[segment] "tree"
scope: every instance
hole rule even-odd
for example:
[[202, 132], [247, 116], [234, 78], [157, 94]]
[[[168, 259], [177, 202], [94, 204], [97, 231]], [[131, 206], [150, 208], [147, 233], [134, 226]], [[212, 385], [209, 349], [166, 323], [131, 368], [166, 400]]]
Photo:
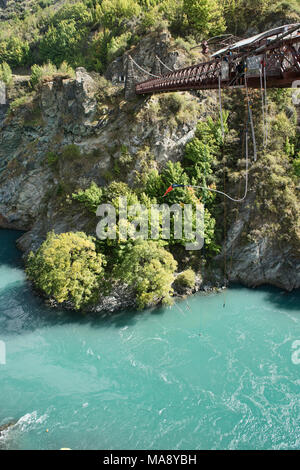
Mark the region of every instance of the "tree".
[[63, 20], [56, 26], [51, 25], [42, 39], [40, 43], [40, 52], [42, 60], [46, 62], [50, 60], [53, 63], [58, 66], [64, 61], [69, 61], [67, 62], [73, 65], [77, 65], [77, 60], [80, 54], [80, 49], [83, 40], [87, 34], [87, 29], [84, 27], [78, 27], [75, 20], [71, 19], [72, 20]]
[[5, 84], [9, 86], [12, 82], [13, 81], [11, 68], [10, 67], [6, 62], [1, 63], [3, 64], [0, 63], [0, 80], [2, 80]]
[[72, 199], [84, 204], [85, 207], [91, 212], [95, 214], [98, 206], [100, 204], [103, 192], [101, 188], [99, 188], [97, 184], [93, 181], [90, 186], [90, 187], [85, 190], [80, 190], [76, 193], [72, 193]]
[[134, 245], [130, 244], [120, 264], [115, 269], [115, 275], [127, 283], [135, 288], [137, 297], [138, 306], [142, 308], [156, 304], [161, 301], [164, 304], [170, 304], [172, 291], [171, 286], [174, 280], [174, 273], [177, 267], [177, 264], [172, 255], [167, 250], [163, 248], [163, 244], [155, 241], [138, 240]]
[[98, 13], [98, 19], [100, 23], [110, 30], [117, 28], [121, 25], [122, 21], [126, 19], [130, 19], [134, 16], [138, 16], [141, 11], [141, 9], [137, 2], [133, 0], [103, 0], [101, 4], [100, 9]]
[[94, 239], [81, 232], [71, 232], [63, 233], [58, 235], [51, 231], [44, 242], [40, 247], [35, 254], [31, 252], [28, 258], [26, 271], [29, 278], [33, 281], [37, 288], [44, 292], [47, 296], [52, 297], [59, 303], [70, 301], [77, 310], [89, 302], [95, 299], [99, 288], [103, 279], [105, 261], [103, 256], [96, 252]]
[[195, 33], [200, 35], [204, 34], [213, 36], [222, 33], [226, 28], [222, 10], [219, 0], [184, 0], [183, 5], [183, 9], [188, 21], [189, 28]]

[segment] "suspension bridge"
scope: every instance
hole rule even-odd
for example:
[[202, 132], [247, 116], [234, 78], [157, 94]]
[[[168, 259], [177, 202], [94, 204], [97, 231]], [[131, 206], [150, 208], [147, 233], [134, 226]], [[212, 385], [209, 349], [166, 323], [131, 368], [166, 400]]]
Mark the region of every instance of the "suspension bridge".
[[[147, 71], [130, 56], [128, 58], [125, 88], [125, 95], [132, 93], [140, 95], [161, 92], [180, 91], [198, 89], [213, 89], [243, 87], [247, 84], [247, 88], [284, 88], [291, 87], [294, 82], [300, 79], [300, 23], [296, 24], [286, 25], [266, 31], [257, 35], [229, 45], [213, 53], [208, 61], [176, 70], [173, 70], [156, 57], [156, 64], [153, 68], [154, 72]], [[135, 81], [134, 67], [150, 77], [142, 82]], [[167, 72], [163, 74], [157, 72], [163, 66]]]
[[[127, 63], [127, 72], [125, 84], [125, 97], [147, 94], [176, 91], [215, 89], [219, 89], [220, 118], [222, 133], [224, 139], [224, 129], [222, 108], [221, 89], [244, 88], [246, 92], [247, 112], [248, 117], [245, 129], [245, 158], [246, 162], [245, 175], [245, 193], [240, 199], [233, 198], [224, 191], [198, 186], [194, 187], [216, 192], [235, 202], [243, 202], [248, 194], [248, 133], [251, 132], [253, 148], [253, 160], [256, 161], [257, 155], [256, 141], [252, 113], [252, 107], [248, 89], [254, 88], [261, 89], [263, 126], [263, 146], [266, 147], [268, 142], [268, 120], [267, 115], [268, 109], [267, 88], [286, 88], [300, 84], [300, 23], [278, 27], [225, 46], [212, 54], [209, 61], [176, 70], [173, 70], [157, 56], [152, 71], [147, 71], [129, 55]], [[135, 79], [135, 68], [145, 75], [152, 77], [139, 82]], [[161, 66], [167, 69], [166, 74], [160, 74]], [[166, 192], [180, 185], [174, 183]], [[201, 46], [207, 50], [207, 41]]]

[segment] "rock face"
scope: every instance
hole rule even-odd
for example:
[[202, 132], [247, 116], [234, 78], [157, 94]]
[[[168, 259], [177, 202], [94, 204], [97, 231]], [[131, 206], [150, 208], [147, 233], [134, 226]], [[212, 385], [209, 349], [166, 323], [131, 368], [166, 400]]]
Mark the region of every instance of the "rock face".
[[[26, 251], [38, 247], [48, 231], [53, 229], [57, 232], [72, 230], [84, 230], [94, 235], [97, 222], [95, 217], [89, 218], [82, 208], [67, 206], [65, 196], [59, 196], [60, 192], [66, 194], [80, 188], [86, 188], [94, 180], [99, 186], [108, 183], [121, 155], [121, 148], [126, 148], [134, 161], [128, 171], [128, 182], [132, 179], [135, 171], [140, 165], [139, 151], [151, 151], [159, 165], [180, 158], [185, 144], [194, 134], [195, 127], [201, 113], [200, 106], [196, 113], [189, 113], [187, 118], [174, 127], [166, 125], [161, 116], [157, 116], [151, 108], [151, 100], [137, 99], [133, 102], [128, 103], [123, 100], [123, 90], [117, 86], [113, 88], [117, 96], [115, 105], [108, 105], [96, 99], [99, 88], [97, 80], [93, 78], [82, 68], [77, 68], [75, 79], [59, 78], [42, 84], [35, 97], [13, 112], [7, 113], [0, 126], [0, 227], [20, 229], [28, 231], [19, 242], [20, 248]], [[67, 158], [60, 158], [55, 168], [48, 163], [49, 154], [56, 156], [72, 145], [80, 154], [80, 158], [71, 155]], [[187, 93], [188, 102], [196, 104], [205, 103], [206, 98], [200, 99]]]
[[[250, 287], [255, 287], [266, 284], [270, 284], [289, 291], [300, 287], [300, 247], [291, 246], [266, 237], [262, 238], [256, 242], [250, 242], [246, 244], [242, 241], [241, 235], [251, 214], [249, 211], [244, 211], [241, 218], [236, 221], [229, 230], [225, 246], [227, 255], [227, 265], [229, 268], [229, 281], [242, 283]], [[224, 249], [222, 255], [224, 255]]]
[[[141, 161], [150, 151], [158, 167], [162, 166], [169, 160], [175, 161], [181, 159], [186, 142], [193, 137], [198, 119], [207, 116], [218, 107], [216, 92], [212, 91], [196, 95], [184, 92], [187, 113], [179, 119], [171, 113], [167, 116], [159, 113], [159, 96], [137, 98], [129, 103], [124, 100], [124, 93], [118, 78], [123, 72], [127, 59], [126, 54], [109, 67], [107, 74], [116, 84], [113, 88], [112, 98], [99, 97], [106, 93], [105, 86], [98, 83], [98, 78], [89, 74], [82, 68], [78, 68], [74, 79], [62, 77], [43, 83], [37, 93], [15, 111], [9, 113], [7, 107], [0, 109], [0, 227], [26, 230], [25, 234], [19, 239], [19, 247], [27, 253], [30, 249], [36, 249], [45, 238], [47, 232], [53, 230], [57, 233], [82, 230], [95, 236], [97, 218], [89, 214], [79, 204], [67, 202], [66, 196], [80, 188], [85, 189], [93, 180], [100, 186], [109, 183], [113, 173], [119, 164], [123, 147], [133, 159], [130, 165], [125, 171], [128, 183], [133, 181], [135, 171], [141, 169]], [[241, 234], [251, 214], [250, 210], [245, 210], [229, 230], [225, 245], [227, 254], [233, 252], [232, 259], [227, 259], [231, 266], [228, 280], [241, 282], [249, 286], [272, 284], [288, 290], [300, 287], [300, 254], [295, 247], [281, 246], [273, 240], [262, 238], [257, 242], [243, 242]], [[169, 67], [182, 65], [180, 55], [168, 49], [168, 37], [155, 36], [143, 40], [133, 55], [137, 62], [143, 63], [142, 58], [147, 58], [147, 49], [156, 51]], [[117, 309], [135, 307], [132, 295], [118, 287], [109, 298], [100, 299], [98, 309], [113, 311]], [[154, 60], [153, 55], [144, 66], [150, 70]], [[153, 49], [153, 40], [158, 46]]]
[[[159, 33], [154, 32], [142, 39], [134, 50], [124, 54], [123, 56], [116, 59], [109, 65], [105, 74], [107, 78], [115, 84], [125, 81], [129, 53], [136, 63], [142, 66], [145, 70], [155, 74], [155, 59], [157, 55], [160, 58], [166, 66], [172, 69], [179, 68], [184, 65], [185, 58], [176, 51], [172, 51], [171, 46], [171, 37], [169, 31], [163, 31]], [[151, 77], [136, 67], [134, 67], [135, 76], [138, 81], [149, 79]], [[165, 73], [169, 70], [163, 67], [162, 73]]]

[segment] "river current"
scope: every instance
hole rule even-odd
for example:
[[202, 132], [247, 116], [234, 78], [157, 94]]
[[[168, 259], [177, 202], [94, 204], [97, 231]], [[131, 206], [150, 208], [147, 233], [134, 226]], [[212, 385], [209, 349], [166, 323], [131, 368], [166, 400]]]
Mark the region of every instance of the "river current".
[[237, 285], [222, 293], [196, 295], [171, 307], [138, 312], [128, 311], [113, 315], [91, 316], [51, 309], [33, 294], [25, 278], [20, 255], [15, 246], [19, 232], [1, 230], [0, 235], [0, 426], [10, 421], [17, 422], [0, 436], [0, 448], [23, 449], [130, 449], [300, 449], [299, 393], [300, 385], [300, 291], [289, 293], [270, 287], [250, 289]]

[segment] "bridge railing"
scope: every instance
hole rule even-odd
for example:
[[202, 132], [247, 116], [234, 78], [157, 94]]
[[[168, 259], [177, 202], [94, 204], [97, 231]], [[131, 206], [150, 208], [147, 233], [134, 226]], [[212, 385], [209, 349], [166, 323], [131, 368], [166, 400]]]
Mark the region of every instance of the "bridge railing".
[[218, 88], [220, 73], [221, 79], [222, 87], [235, 85], [239, 82], [238, 77], [242, 75], [237, 72], [239, 63], [245, 62], [247, 69], [247, 75], [250, 79], [250, 86], [258, 86], [259, 80], [260, 71], [261, 63], [265, 64], [267, 77], [284, 81], [279, 86], [287, 86], [291, 84], [293, 77], [299, 77], [300, 73], [300, 47], [298, 47], [300, 40], [300, 36], [291, 40], [287, 40], [275, 45], [268, 46], [256, 53], [238, 53], [233, 56], [219, 57], [206, 62], [186, 67], [176, 71], [167, 73], [158, 78], [147, 80], [137, 84], [135, 89], [137, 94], [149, 93], [163, 91]]

